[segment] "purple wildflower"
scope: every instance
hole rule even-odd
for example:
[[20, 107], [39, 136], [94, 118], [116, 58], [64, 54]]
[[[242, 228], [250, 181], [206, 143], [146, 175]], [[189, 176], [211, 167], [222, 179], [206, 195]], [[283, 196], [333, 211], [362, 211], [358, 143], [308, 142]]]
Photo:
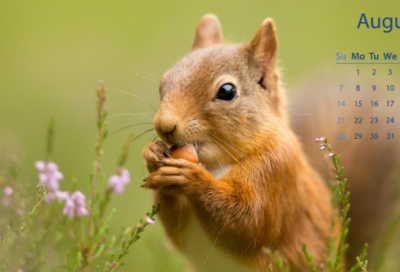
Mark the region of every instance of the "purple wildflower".
[[57, 198], [56, 195], [56, 191], [48, 191], [48, 192], [45, 197], [45, 201], [49, 203], [53, 201]]
[[13, 192], [13, 189], [10, 187], [6, 187], [4, 190], [4, 198], [2, 200], [3, 206], [8, 207], [11, 205], [12, 201], [12, 196], [11, 196]]
[[130, 178], [130, 174], [128, 170], [124, 168], [119, 168], [118, 170], [118, 174], [114, 175], [112, 175], [109, 179], [109, 185], [112, 189], [115, 194], [120, 194], [124, 191], [124, 187], [131, 181]]
[[47, 187], [48, 191], [45, 199], [47, 202], [51, 202], [55, 200], [66, 201], [63, 210], [63, 214], [68, 216], [71, 220], [75, 216], [82, 217], [88, 214], [86, 207], [86, 198], [84, 194], [80, 191], [76, 191], [70, 195], [68, 192], [59, 190], [59, 180], [63, 179], [63, 174], [59, 171], [56, 163], [52, 162], [37, 161], [35, 164], [36, 167], [39, 171], [39, 179], [41, 184]]
[[58, 170], [58, 166], [54, 162], [50, 162], [46, 163], [42, 161], [38, 161], [34, 164], [39, 171], [39, 177], [40, 183], [41, 185], [45, 185], [49, 191], [58, 191], [59, 187], [59, 180], [61, 180], [64, 178], [62, 173]]
[[69, 197], [66, 201], [63, 211], [64, 216], [65, 215], [69, 215], [67, 216], [71, 219], [74, 217], [75, 205], [74, 201], [70, 198]]
[[70, 197], [67, 192], [59, 192], [62, 193], [59, 197], [64, 199], [66, 202], [63, 210], [63, 214], [68, 216], [71, 220], [73, 218], [75, 214], [80, 218], [88, 214], [88, 212], [86, 208], [86, 199], [85, 195], [81, 192], [79, 191], [75, 191]]
[[81, 217], [88, 214], [88, 212], [86, 208], [86, 199], [85, 195], [81, 192], [80, 191], [76, 191], [71, 195], [71, 199], [75, 202], [76, 206], [76, 212], [77, 216], [81, 218]]
[[328, 156], [331, 157], [335, 154], [333, 153], [329, 153]]
[[9, 196], [13, 193], [13, 189], [10, 187], [6, 187], [4, 190], [4, 194], [5, 196]]
[[155, 221], [149, 217], [145, 217], [147, 218], [145, 219], [148, 224], [153, 225], [155, 224]]
[[69, 197], [69, 193], [65, 191], [56, 191], [55, 193], [55, 197], [60, 201], [64, 200], [66, 201]]

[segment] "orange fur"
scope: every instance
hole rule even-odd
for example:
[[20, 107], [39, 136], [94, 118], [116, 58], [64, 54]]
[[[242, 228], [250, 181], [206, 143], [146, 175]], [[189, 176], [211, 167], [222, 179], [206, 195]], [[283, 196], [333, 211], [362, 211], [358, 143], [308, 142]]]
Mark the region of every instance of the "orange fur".
[[[160, 86], [161, 104], [153, 124], [162, 141], [149, 144], [143, 152], [150, 174], [143, 187], [155, 190], [155, 201], [161, 204], [160, 217], [167, 233], [176, 247], [192, 261], [194, 271], [203, 271], [201, 267], [195, 265], [194, 257], [189, 254], [188, 244], [190, 239], [185, 234], [188, 225], [195, 219], [200, 222], [202, 232], [217, 248], [245, 266], [265, 271], [271, 260], [265, 249], [279, 250], [281, 256], [290, 266], [292, 271], [310, 271], [301, 248], [305, 243], [317, 266], [322, 263], [327, 251], [326, 242], [330, 233], [332, 214], [329, 190], [322, 179], [306, 160], [299, 142], [289, 126], [285, 94], [279, 83], [279, 75], [275, 67], [277, 48], [277, 39], [273, 20], [265, 20], [250, 43], [241, 45], [222, 45], [219, 23], [215, 16], [207, 15], [200, 23], [197, 29], [192, 52], [164, 75]], [[187, 144], [198, 146], [199, 159], [203, 166], [185, 160], [168, 158], [166, 154], [169, 147], [174, 145], [183, 146]], [[238, 96], [230, 102], [214, 99], [219, 87], [227, 82], [236, 85]]]

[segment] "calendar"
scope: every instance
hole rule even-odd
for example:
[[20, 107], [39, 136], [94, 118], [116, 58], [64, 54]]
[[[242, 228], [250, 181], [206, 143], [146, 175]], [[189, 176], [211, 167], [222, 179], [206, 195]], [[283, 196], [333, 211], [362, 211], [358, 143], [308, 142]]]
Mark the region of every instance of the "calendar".
[[399, 56], [394, 52], [370, 52], [366, 53], [356, 52], [345, 52], [347, 53], [337, 52], [335, 62], [336, 68], [341, 69], [345, 68], [346, 74], [350, 75], [346, 82], [337, 81], [337, 88], [336, 103], [337, 109], [335, 119], [337, 131], [335, 136], [337, 140], [377, 141], [384, 140], [394, 140], [399, 136], [395, 131], [395, 123], [399, 121], [396, 116], [399, 110], [396, 94], [399, 90], [400, 86], [395, 82], [399, 75], [398, 65], [400, 65]]
[[[364, 160], [362, 164], [368, 163], [374, 168], [385, 158], [380, 156], [399, 143], [400, 131], [398, 124], [400, 116], [399, 105], [400, 77], [400, 62], [398, 53], [391, 51], [376, 52], [371, 50], [366, 52], [350, 51], [339, 51], [331, 54], [332, 58], [329, 64], [321, 69], [319, 76], [311, 79], [307, 79], [301, 84], [292, 89], [290, 109], [293, 129], [303, 143], [303, 147], [314, 165], [320, 165], [324, 163], [320, 161], [321, 155], [314, 142], [316, 137], [326, 137], [338, 153], [343, 155], [344, 161], [356, 160], [363, 156], [368, 159]], [[377, 154], [376, 149], [385, 151]]]

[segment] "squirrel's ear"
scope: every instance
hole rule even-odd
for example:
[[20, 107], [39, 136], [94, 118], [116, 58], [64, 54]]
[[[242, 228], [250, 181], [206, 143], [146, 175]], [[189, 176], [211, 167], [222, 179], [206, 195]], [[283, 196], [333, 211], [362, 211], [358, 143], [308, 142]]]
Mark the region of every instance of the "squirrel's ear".
[[274, 23], [272, 19], [266, 19], [259, 28], [253, 39], [248, 46], [248, 55], [250, 58], [250, 62], [253, 63], [255, 62], [256, 65], [261, 68], [263, 74], [264, 73], [271, 69], [268, 68], [274, 68], [276, 59], [278, 42], [277, 43], [277, 38], [276, 31]]
[[216, 16], [212, 14], [206, 14], [201, 20], [198, 25], [196, 29], [195, 36], [192, 48], [194, 50], [216, 44], [222, 43], [222, 34], [220, 22]]

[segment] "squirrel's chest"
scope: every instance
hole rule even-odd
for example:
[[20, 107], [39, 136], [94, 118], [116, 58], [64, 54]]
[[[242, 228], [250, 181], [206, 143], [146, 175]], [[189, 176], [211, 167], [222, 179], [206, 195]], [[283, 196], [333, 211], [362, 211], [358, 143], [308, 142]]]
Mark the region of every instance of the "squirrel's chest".
[[192, 264], [193, 272], [244, 272], [258, 272], [258, 269], [246, 266], [236, 260], [227, 253], [220, 250], [216, 245], [218, 238], [213, 242], [204, 232], [197, 218], [193, 215], [184, 231], [185, 243], [182, 249], [191, 264]]
[[[222, 251], [216, 246], [218, 242], [218, 237], [214, 241], [209, 238], [204, 231], [197, 218], [193, 214], [190, 219], [183, 233], [184, 239], [184, 245], [182, 249], [192, 266], [194, 272], [258, 272], [260, 270], [246, 266], [236, 260], [227, 253]], [[208, 170], [214, 177], [219, 178], [223, 177], [231, 168], [231, 164], [224, 167], [216, 167]]]

